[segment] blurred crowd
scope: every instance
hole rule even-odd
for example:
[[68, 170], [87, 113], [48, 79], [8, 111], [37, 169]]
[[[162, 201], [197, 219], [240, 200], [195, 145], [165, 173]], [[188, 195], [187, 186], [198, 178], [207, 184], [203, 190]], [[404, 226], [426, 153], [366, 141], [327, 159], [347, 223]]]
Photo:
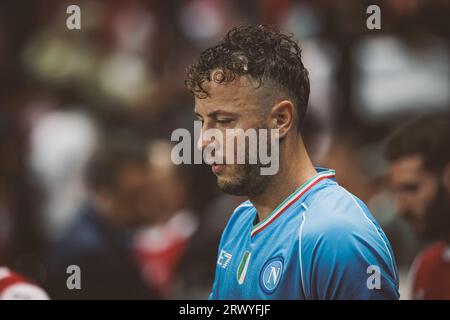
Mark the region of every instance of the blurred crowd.
[[[450, 110], [448, 0], [392, 0], [376, 1], [381, 9], [381, 30], [368, 30], [366, 8], [372, 1], [216, 0], [117, 0], [31, 1], [19, 0], [0, 2], [0, 263], [26, 276], [44, 288], [52, 298], [207, 298], [211, 286], [220, 235], [232, 210], [244, 199], [221, 194], [208, 167], [203, 165], [175, 166], [170, 159], [172, 130], [179, 128], [193, 129], [193, 99], [184, 87], [185, 69], [202, 50], [215, 43], [233, 26], [248, 24], [273, 24], [293, 34], [303, 49], [304, 64], [310, 72], [311, 95], [304, 135], [307, 146], [316, 164], [336, 169], [338, 182], [366, 202], [392, 244], [401, 273], [401, 294], [408, 299], [408, 273], [414, 258], [427, 243], [418, 240], [411, 228], [397, 212], [392, 193], [388, 187], [387, 164], [382, 152], [387, 137], [394, 128], [415, 116]], [[83, 290], [67, 293], [66, 285], [68, 265], [80, 265]], [[72, 3], [81, 7], [81, 30], [67, 30], [66, 9]]]

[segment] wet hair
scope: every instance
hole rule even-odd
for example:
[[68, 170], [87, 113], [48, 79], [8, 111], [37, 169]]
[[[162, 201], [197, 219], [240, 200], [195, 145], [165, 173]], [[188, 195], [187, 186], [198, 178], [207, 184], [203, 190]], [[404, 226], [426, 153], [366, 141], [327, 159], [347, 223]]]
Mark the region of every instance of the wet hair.
[[210, 95], [203, 85], [205, 81], [211, 81], [211, 75], [215, 82], [222, 83], [231, 82], [242, 76], [246, 76], [257, 82], [259, 86], [285, 93], [292, 102], [296, 108], [297, 127], [300, 129], [306, 113], [310, 91], [308, 72], [303, 64], [299, 45], [293, 40], [292, 35], [285, 34], [270, 26], [258, 25], [260, 26], [245, 26], [232, 28], [218, 44], [203, 51], [196, 62], [189, 66], [187, 70], [187, 78], [184, 84], [196, 98], [205, 98]]

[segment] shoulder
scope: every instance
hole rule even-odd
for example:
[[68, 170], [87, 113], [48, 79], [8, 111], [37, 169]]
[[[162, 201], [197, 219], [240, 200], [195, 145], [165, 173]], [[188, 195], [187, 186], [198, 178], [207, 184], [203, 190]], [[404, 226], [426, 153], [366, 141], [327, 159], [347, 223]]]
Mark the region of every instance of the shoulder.
[[337, 185], [331, 185], [319, 191], [310, 202], [309, 207], [306, 212], [303, 229], [300, 235], [303, 244], [333, 252], [346, 253], [350, 256], [356, 252], [363, 252], [370, 256], [369, 252], [374, 252], [383, 253], [383, 257], [392, 264], [394, 263], [389, 242], [387, 238], [379, 225], [375, 220], [367, 207], [362, 201], [342, 187]]
[[253, 204], [248, 200], [243, 202], [233, 210], [233, 212], [229, 220], [228, 224], [238, 221], [243, 220], [247, 220], [249, 217], [249, 215], [254, 208]]
[[80, 248], [82, 249], [87, 247], [88, 248], [103, 246], [104, 242], [102, 235], [102, 231], [96, 220], [96, 218], [92, 215], [87, 214], [83, 212], [78, 215], [67, 227], [63, 235], [56, 240], [56, 245], [59, 247], [69, 247], [72, 249]]
[[312, 235], [324, 234], [332, 237], [344, 234], [350, 234], [354, 231], [362, 230], [369, 231], [374, 228], [375, 221], [364, 203], [344, 188], [336, 184], [330, 184], [316, 192], [307, 203], [307, 211], [305, 217], [305, 223], [304, 227], [307, 234]]
[[48, 258], [49, 265], [58, 268], [60, 264], [65, 265], [68, 261], [86, 261], [90, 259], [95, 259], [97, 262], [97, 258], [105, 256], [109, 251], [109, 246], [105, 235], [102, 229], [93, 217], [83, 212], [78, 215], [66, 228], [61, 236], [54, 240], [51, 244], [51, 249]]
[[441, 263], [448, 255], [448, 259], [450, 262], [450, 249], [444, 242], [439, 242], [428, 247], [423, 250], [415, 259], [413, 265], [411, 269], [411, 274], [412, 276], [416, 275], [420, 273], [427, 273], [431, 272], [436, 265]]
[[30, 280], [21, 275], [14, 272], [5, 267], [0, 267], [0, 300], [48, 300], [49, 298], [45, 291], [36, 285]]
[[424, 262], [428, 261], [432, 261], [441, 260], [445, 254], [447, 250], [450, 250], [450, 248], [443, 242], [439, 242], [428, 247], [421, 252], [417, 259]]
[[[313, 297], [357, 298], [358, 299], [366, 298], [377, 294], [369, 292], [365, 286], [368, 273], [368, 266], [380, 266], [383, 280], [390, 285], [383, 293], [388, 297], [397, 298], [398, 278], [394, 259], [388, 240], [362, 201], [342, 187], [336, 184], [328, 184], [313, 194], [307, 201], [307, 207], [299, 234], [300, 260], [301, 273], [305, 275], [314, 275], [307, 281], [306, 290]], [[337, 285], [347, 289], [337, 290]], [[336, 292], [329, 292], [330, 288], [335, 288]]]
[[415, 259], [410, 269], [408, 277], [411, 284], [411, 290], [412, 298], [417, 300], [430, 299], [430, 295], [435, 293], [436, 288], [433, 284], [440, 283], [435, 281], [436, 277], [440, 277], [440, 282], [442, 279], [442, 268], [447, 268], [448, 262], [446, 261], [450, 261], [450, 248], [445, 242], [439, 242], [424, 249]]
[[236, 225], [238, 228], [241, 231], [243, 226], [253, 220], [254, 216], [253, 211], [254, 207], [249, 200], [243, 202], [238, 206], [234, 210], [223, 232], [222, 239], [230, 234], [234, 229]]
[[233, 212], [233, 215], [237, 214], [246, 210], [249, 208], [253, 208], [253, 204], [249, 201], [251, 200], [247, 200], [243, 202], [236, 207]]

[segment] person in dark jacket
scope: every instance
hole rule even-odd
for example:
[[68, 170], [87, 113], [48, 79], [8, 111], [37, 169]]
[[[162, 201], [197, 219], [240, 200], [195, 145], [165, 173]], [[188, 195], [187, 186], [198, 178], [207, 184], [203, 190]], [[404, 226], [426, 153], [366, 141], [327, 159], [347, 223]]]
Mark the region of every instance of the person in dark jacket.
[[70, 225], [62, 237], [53, 245], [49, 255], [47, 289], [52, 299], [151, 299], [158, 298], [151, 286], [143, 278], [133, 250], [133, 236], [135, 231], [141, 227], [151, 224], [155, 216], [155, 205], [157, 197], [155, 187], [151, 182], [151, 170], [145, 148], [134, 143], [113, 141], [102, 145], [92, 158], [87, 169], [86, 179], [90, 194], [88, 202]]

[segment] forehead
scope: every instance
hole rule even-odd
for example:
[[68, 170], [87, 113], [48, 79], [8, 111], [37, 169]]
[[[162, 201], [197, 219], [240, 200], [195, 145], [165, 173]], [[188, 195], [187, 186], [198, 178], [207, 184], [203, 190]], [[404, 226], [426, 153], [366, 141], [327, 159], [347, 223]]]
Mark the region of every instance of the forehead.
[[229, 82], [219, 83], [215, 81], [206, 81], [201, 85], [209, 95], [205, 98], [201, 98], [195, 97], [195, 111], [201, 114], [206, 114], [220, 109], [221, 110], [240, 113], [253, 112], [259, 107], [258, 98], [258, 90], [260, 90], [254, 82], [245, 77], [239, 77], [234, 80]]
[[391, 177], [394, 182], [399, 181], [412, 181], [418, 179], [424, 174], [422, 164], [423, 166], [423, 160], [422, 156], [418, 155], [411, 155], [409, 156], [405, 156], [398, 159], [394, 161], [390, 164], [390, 169]]

